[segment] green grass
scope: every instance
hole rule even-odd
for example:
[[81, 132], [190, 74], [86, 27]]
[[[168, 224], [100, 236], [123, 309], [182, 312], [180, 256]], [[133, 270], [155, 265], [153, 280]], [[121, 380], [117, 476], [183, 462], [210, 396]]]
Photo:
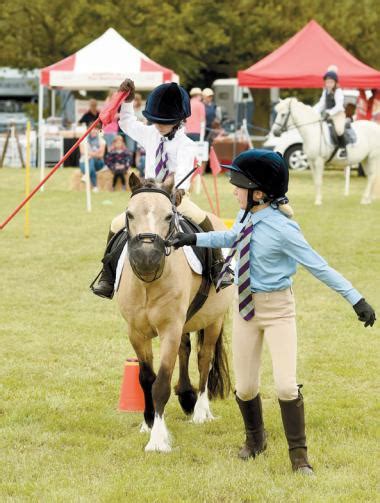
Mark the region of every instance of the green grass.
[[[379, 430], [377, 403], [378, 390], [379, 328], [364, 329], [347, 303], [301, 268], [295, 280], [299, 337], [298, 380], [304, 384], [309, 454], [317, 476], [311, 479], [295, 476], [291, 473], [267, 351], [263, 360], [262, 391], [265, 420], [269, 436], [268, 451], [256, 460], [244, 463], [235, 458], [243, 438], [241, 420], [233, 398], [211, 404], [218, 420], [204, 425], [191, 425], [183, 415], [173, 394], [167, 407], [167, 424], [173, 436], [174, 451], [168, 455], [143, 452], [148, 436], [137, 433], [141, 415], [118, 413], [117, 408], [124, 358], [134, 355], [126, 335], [126, 327], [115, 303], [99, 299], [89, 292], [88, 285], [98, 270], [110, 219], [124, 208], [129, 196], [121, 193], [93, 194], [93, 213], [85, 213], [85, 194], [68, 191], [71, 169], [57, 172], [31, 203], [31, 237], [23, 238], [23, 211], [0, 233], [1, 287], [0, 316], [0, 502], [119, 502], [123, 501], [182, 502], [345, 502], [378, 501], [377, 443]], [[297, 219], [310, 243], [358, 288], [375, 308], [380, 311], [379, 200], [371, 206], [358, 205], [366, 180], [353, 177], [350, 197], [343, 197], [344, 178], [341, 172], [327, 172], [324, 181], [324, 206], [313, 206], [313, 186], [310, 173], [292, 174], [290, 195]], [[23, 197], [23, 170], [0, 169], [0, 220], [4, 219]], [[225, 217], [234, 217], [237, 210], [229, 185], [224, 178], [219, 183]], [[201, 195], [193, 198], [207, 209], [206, 198]], [[32, 187], [38, 180], [38, 173], [33, 171]], [[226, 331], [228, 341], [232, 332], [229, 323]], [[191, 375], [196, 378], [194, 358]]]

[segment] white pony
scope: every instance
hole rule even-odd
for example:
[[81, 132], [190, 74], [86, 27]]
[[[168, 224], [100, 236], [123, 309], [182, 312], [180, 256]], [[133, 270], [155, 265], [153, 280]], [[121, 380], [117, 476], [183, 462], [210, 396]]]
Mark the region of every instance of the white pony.
[[[335, 148], [329, 139], [329, 134], [327, 124], [321, 120], [320, 115], [311, 107], [300, 102], [295, 98], [286, 98], [278, 103], [275, 108], [277, 115], [271, 131], [276, 137], [288, 129], [297, 128], [303, 140], [303, 149], [308, 158], [313, 175], [316, 191], [315, 204], [322, 205], [322, 194], [321, 194], [324, 165], [330, 158]], [[347, 159], [339, 159], [335, 156], [330, 160], [331, 164], [343, 166], [361, 163], [369, 179], [361, 200], [361, 204], [369, 204], [372, 200], [372, 193], [376, 177], [380, 174], [380, 126], [373, 122], [364, 120], [353, 122], [352, 127], [356, 135], [355, 143], [347, 145]]]

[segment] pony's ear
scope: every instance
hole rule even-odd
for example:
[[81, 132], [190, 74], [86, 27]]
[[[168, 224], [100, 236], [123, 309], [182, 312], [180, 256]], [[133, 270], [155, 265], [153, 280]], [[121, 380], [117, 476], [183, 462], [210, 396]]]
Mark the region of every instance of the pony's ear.
[[132, 172], [130, 175], [128, 183], [132, 193], [136, 190], [142, 187], [142, 184], [139, 178], [136, 174]]
[[181, 204], [183, 196], [185, 195], [185, 191], [182, 189], [177, 189], [176, 191], [175, 189], [174, 196], [175, 196], [174, 199], [175, 206], [177, 207]]
[[170, 174], [162, 184], [162, 188], [165, 190], [170, 194], [171, 194], [173, 189], [174, 183], [174, 175], [172, 174]]

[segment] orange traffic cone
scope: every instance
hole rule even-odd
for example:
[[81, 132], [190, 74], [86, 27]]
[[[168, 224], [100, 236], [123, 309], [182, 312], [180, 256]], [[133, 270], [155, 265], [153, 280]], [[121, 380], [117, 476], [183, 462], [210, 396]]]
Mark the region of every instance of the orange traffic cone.
[[139, 363], [137, 358], [128, 358], [125, 363], [124, 372], [119, 401], [119, 410], [129, 412], [143, 412], [145, 407], [145, 401], [143, 391], [139, 382]]

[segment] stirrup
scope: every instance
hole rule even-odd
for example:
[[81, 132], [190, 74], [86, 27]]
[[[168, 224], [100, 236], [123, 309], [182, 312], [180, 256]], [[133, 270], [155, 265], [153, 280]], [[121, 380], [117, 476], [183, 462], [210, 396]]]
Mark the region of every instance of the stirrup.
[[[112, 299], [114, 295], [114, 285], [104, 278], [102, 280], [101, 276], [105, 273], [104, 272], [103, 268], [98, 274], [90, 285], [90, 288], [94, 294], [100, 297], [105, 298]], [[100, 277], [100, 279], [97, 285], [94, 284], [99, 280]]]

